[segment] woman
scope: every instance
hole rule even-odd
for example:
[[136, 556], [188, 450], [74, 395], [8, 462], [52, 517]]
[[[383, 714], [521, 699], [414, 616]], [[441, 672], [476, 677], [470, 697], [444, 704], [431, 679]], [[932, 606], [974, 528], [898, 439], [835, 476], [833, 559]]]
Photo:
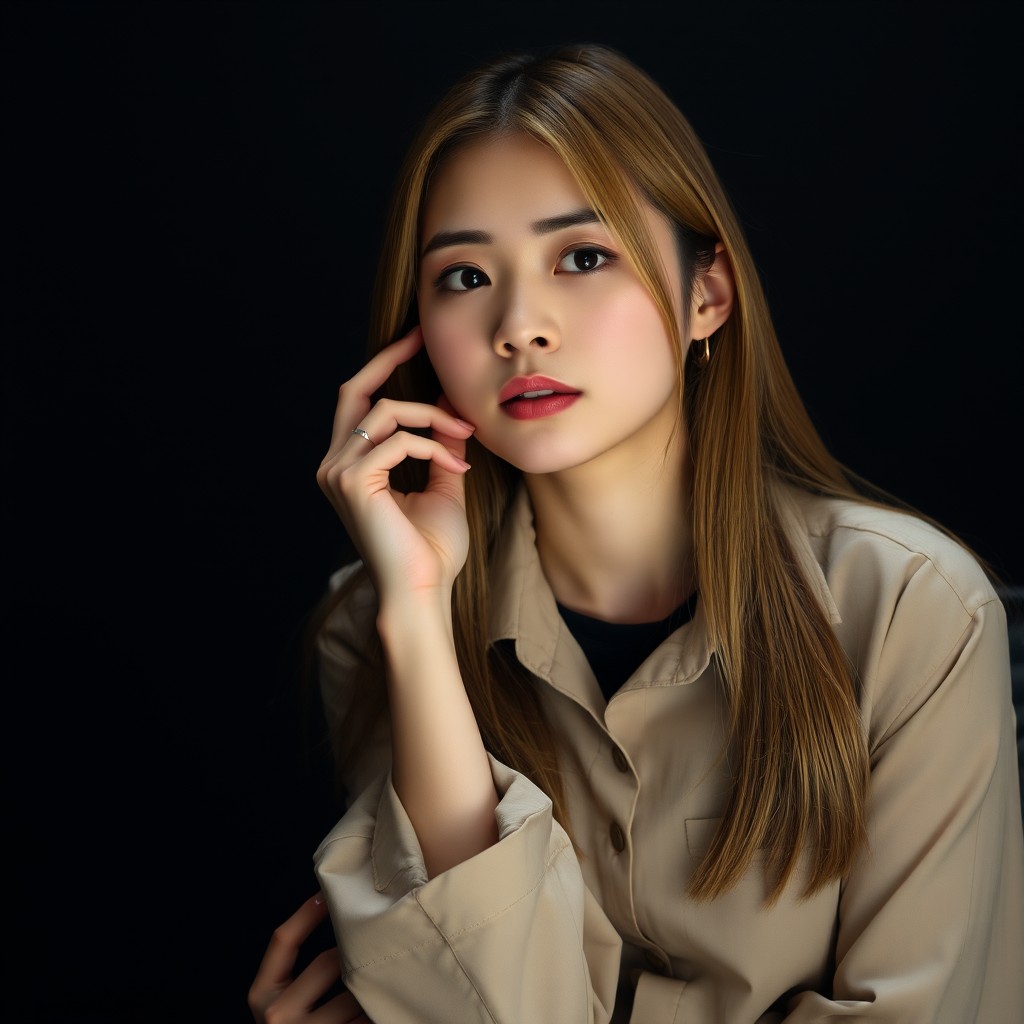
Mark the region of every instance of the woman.
[[[360, 552], [360, 561], [337, 572], [314, 629], [322, 690], [349, 810], [314, 855], [321, 891], [276, 932], [249, 995], [256, 1020], [496, 1021], [1017, 1021], [1024, 1001], [1024, 868], [1004, 610], [978, 561], [944, 529], [875, 490], [831, 458], [815, 431], [786, 369], [742, 229], [694, 131], [658, 86], [610, 48], [587, 45], [493, 60], [458, 83], [429, 116], [400, 177], [377, 280], [370, 361], [341, 388], [331, 444], [317, 478]], [[339, 946], [291, 978], [301, 942], [329, 910]]]

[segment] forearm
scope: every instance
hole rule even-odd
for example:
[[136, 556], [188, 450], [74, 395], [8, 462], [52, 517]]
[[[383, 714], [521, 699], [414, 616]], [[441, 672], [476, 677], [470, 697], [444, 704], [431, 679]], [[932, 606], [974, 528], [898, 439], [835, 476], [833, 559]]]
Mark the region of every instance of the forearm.
[[392, 785], [416, 831], [430, 878], [472, 857], [497, 842], [495, 811], [498, 801], [482, 739], [457, 664], [449, 605], [445, 600], [421, 601], [382, 605], [376, 621], [385, 656], [391, 718], [393, 750]]

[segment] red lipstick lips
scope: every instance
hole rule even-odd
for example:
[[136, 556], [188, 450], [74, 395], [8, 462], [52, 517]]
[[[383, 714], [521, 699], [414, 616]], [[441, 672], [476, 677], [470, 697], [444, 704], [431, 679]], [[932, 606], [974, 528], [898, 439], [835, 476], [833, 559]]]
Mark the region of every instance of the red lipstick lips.
[[499, 394], [499, 402], [503, 403], [526, 394], [541, 391], [550, 391], [564, 395], [575, 395], [579, 393], [576, 389], [545, 376], [530, 376], [528, 377], [515, 377], [509, 380], [502, 388]]
[[571, 405], [580, 397], [581, 392], [560, 382], [544, 376], [514, 377], [502, 387], [499, 396], [502, 410], [512, 418], [521, 420], [539, 418], [559, 412]]

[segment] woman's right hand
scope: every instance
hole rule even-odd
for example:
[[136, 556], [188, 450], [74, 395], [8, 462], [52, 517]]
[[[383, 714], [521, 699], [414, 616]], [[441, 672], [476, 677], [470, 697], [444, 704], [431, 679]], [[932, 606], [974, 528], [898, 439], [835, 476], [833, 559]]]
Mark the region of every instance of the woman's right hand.
[[[447, 593], [467, 558], [469, 537], [464, 498], [465, 443], [475, 427], [453, 415], [442, 396], [442, 406], [383, 399], [371, 405], [371, 398], [400, 364], [411, 359], [423, 344], [420, 327], [383, 349], [340, 388], [330, 447], [317, 472], [317, 482], [340, 517], [371, 576], [380, 598], [413, 591]], [[408, 457], [431, 461], [426, 490], [405, 494], [390, 487], [390, 471]], [[410, 433], [402, 428], [431, 428], [431, 438]], [[357, 427], [368, 433], [370, 441], [353, 432]]]
[[337, 987], [342, 975], [337, 948], [332, 948], [319, 953], [298, 976], [293, 978], [292, 973], [302, 944], [327, 917], [328, 909], [320, 892], [303, 903], [299, 909], [275, 930], [248, 993], [248, 1004], [256, 1024], [373, 1024], [348, 989], [330, 997], [331, 991]]

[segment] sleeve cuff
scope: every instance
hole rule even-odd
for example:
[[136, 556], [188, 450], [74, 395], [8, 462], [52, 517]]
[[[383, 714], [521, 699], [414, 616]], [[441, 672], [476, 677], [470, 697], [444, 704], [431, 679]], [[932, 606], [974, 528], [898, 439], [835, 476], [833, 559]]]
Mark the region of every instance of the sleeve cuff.
[[[418, 904], [439, 934], [447, 938], [464, 934], [495, 918], [539, 886], [554, 859], [572, 847], [567, 835], [551, 816], [551, 800], [526, 778], [489, 756], [492, 777], [500, 799], [496, 811], [499, 840], [494, 846], [429, 880], [421, 849], [411, 822], [393, 787], [390, 770], [356, 800], [314, 854], [314, 869], [330, 905], [346, 967], [353, 970], [381, 955], [384, 945], [391, 947], [389, 955], [402, 955], [395, 946], [404, 929], [394, 927], [393, 914], [416, 916], [416, 907], [401, 904]], [[408, 935], [412, 942], [429, 940], [415, 927]]]

